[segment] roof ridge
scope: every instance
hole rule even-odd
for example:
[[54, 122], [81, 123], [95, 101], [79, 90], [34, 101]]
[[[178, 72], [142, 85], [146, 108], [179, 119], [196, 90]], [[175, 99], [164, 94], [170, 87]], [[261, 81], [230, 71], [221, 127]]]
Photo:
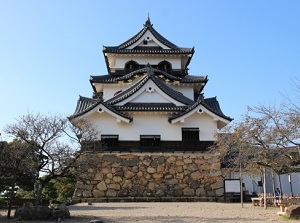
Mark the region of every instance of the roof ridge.
[[107, 100], [106, 103], [111, 105], [119, 102], [124, 100], [125, 99], [129, 97], [134, 93], [140, 89], [147, 81], [149, 78], [149, 76], [147, 74], [143, 79], [135, 84], [124, 91], [123, 91], [115, 96]]
[[[148, 29], [158, 41], [162, 42], [165, 45], [174, 50], [180, 50], [180, 48], [176, 45], [164, 37], [158, 32], [153, 28], [153, 25], [150, 20], [150, 19], [149, 15], [148, 17], [144, 25], [144, 26], [139, 32], [129, 39], [121, 44], [117, 47], [119, 50], [124, 49], [129, 46], [138, 41], [144, 34]], [[104, 48], [106, 48], [105, 46]]]

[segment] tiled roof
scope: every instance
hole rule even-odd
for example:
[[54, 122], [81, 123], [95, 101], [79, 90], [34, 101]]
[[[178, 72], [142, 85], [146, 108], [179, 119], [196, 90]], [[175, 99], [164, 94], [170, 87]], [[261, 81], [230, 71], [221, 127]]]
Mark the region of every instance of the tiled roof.
[[79, 96], [79, 99], [78, 99], [76, 108], [74, 114], [68, 118], [73, 118], [81, 115], [82, 114], [87, 112], [91, 110], [95, 107], [100, 103], [100, 100], [98, 99], [94, 99], [81, 96]]
[[104, 102], [101, 102], [101, 104], [114, 113], [122, 117], [127, 119], [131, 122], [133, 119], [133, 118], [116, 109], [112, 106], [111, 106]]
[[117, 83], [119, 81], [126, 81], [130, 79], [136, 75], [145, 73], [150, 69], [147, 67], [140, 69], [132, 72], [123, 76], [118, 76], [118, 77], [111, 75], [94, 76], [90, 76], [90, 82], [93, 83]]
[[150, 19], [151, 18], [148, 18], [144, 25], [143, 29], [134, 36], [128, 40], [118, 46], [119, 49], [124, 49], [131, 45], [140, 39], [147, 30], [149, 30], [153, 35], [156, 38], [165, 45], [172, 49], [176, 49], [177, 50], [179, 49], [178, 46], [177, 46], [166, 39], [162, 36], [153, 28], [153, 24], [151, 24]]
[[[152, 54], [150, 53], [161, 54], [187, 54], [194, 53], [194, 48], [181, 48], [177, 46], [158, 33], [153, 27], [153, 26], [150, 21], [150, 18], [148, 18], [142, 29], [138, 33], [128, 40], [118, 46], [104, 46], [103, 51], [105, 54], [106, 52], [113, 53], [135, 53], [139, 54], [143, 53]], [[142, 47], [138, 46], [133, 49], [125, 49], [130, 46], [139, 40], [148, 30], [149, 30], [156, 39], [166, 46], [170, 48], [171, 49], [163, 49], [159, 47]]]
[[176, 100], [182, 102], [183, 104], [190, 105], [194, 103], [194, 101], [185, 96], [180, 92], [175, 90], [167, 85], [157, 77], [152, 75], [150, 77], [155, 84], [165, 93]]
[[187, 109], [187, 106], [177, 106], [171, 103], [128, 103], [122, 106], [114, 106], [117, 110], [122, 111], [168, 111], [181, 112]]
[[191, 106], [181, 113], [175, 115], [169, 118], [169, 122], [184, 115], [188, 113], [194, 109], [199, 105], [201, 104], [206, 108], [217, 115], [221, 117], [230, 121], [234, 120], [233, 119], [229, 117], [224, 115], [220, 108], [219, 103], [216, 99], [216, 97], [212, 97], [214, 98], [210, 98], [206, 99], [200, 98]]
[[146, 67], [147, 75], [141, 80], [137, 83], [131, 87], [112, 98], [107, 101], [106, 100], [107, 104], [111, 104], [112, 105], [124, 100], [132, 95], [136, 92], [150, 79], [165, 93], [176, 100], [184, 104], [189, 105], [193, 104], [195, 102], [185, 96], [180, 92], [175, 90], [168, 86], [161, 80], [156, 76], [154, 74], [154, 69], [151, 68], [153, 67]]
[[189, 54], [194, 53], [194, 48], [181, 48], [177, 50], [169, 49], [153, 49], [146, 47], [143, 49], [135, 49], [137, 48], [131, 49], [119, 49], [118, 47], [108, 46], [104, 46], [103, 48], [103, 52], [105, 53], [109, 53], [128, 54]]
[[107, 103], [112, 105], [124, 100], [135, 93], [136, 92], [149, 80], [148, 76], [145, 76], [143, 79], [131, 87], [126, 90], [121, 92], [114, 97], [106, 101]]
[[129, 120], [130, 121], [132, 121], [132, 117], [128, 116], [122, 112], [117, 110], [113, 107], [107, 104], [101, 100], [98, 100], [90, 98], [80, 96], [79, 100], [78, 98], [77, 106], [73, 115], [68, 118], [70, 119], [75, 118], [80, 116], [90, 111], [94, 108], [100, 104], [101, 104], [108, 109], [114, 113]]
[[208, 79], [207, 76], [198, 76], [186, 75], [188, 76], [183, 77], [180, 82], [183, 83], [207, 83]]
[[214, 97], [210, 98], [204, 99], [203, 103], [202, 103], [204, 106], [205, 107], [216, 114], [217, 114], [222, 117], [231, 121], [232, 119], [233, 121], [233, 119], [229, 117], [224, 115], [220, 107], [219, 103], [216, 98], [217, 97]]
[[123, 76], [117, 76], [117, 77], [112, 75], [92, 76], [90, 78], [90, 82], [93, 83], [116, 83], [119, 81], [126, 81], [139, 74], [146, 73], [151, 69], [152, 69], [152, 74], [158, 76], [163, 75], [163, 76], [171, 81], [178, 81], [181, 83], [205, 83], [208, 81], [207, 76], [197, 76], [187, 75], [183, 77], [181, 77], [175, 76], [164, 71], [150, 67], [150, 65], [148, 65], [148, 66], [138, 70], [132, 72]]

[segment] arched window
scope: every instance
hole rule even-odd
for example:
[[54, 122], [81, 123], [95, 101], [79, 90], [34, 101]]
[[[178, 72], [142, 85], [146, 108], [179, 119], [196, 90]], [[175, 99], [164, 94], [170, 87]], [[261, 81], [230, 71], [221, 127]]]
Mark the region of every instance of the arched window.
[[135, 61], [131, 60], [131, 61], [126, 62], [125, 66], [125, 70], [128, 71], [136, 70], [139, 69], [139, 64]]
[[158, 65], [158, 69], [165, 71], [171, 71], [172, 70], [172, 66], [170, 62], [164, 60], [164, 61], [159, 62]]

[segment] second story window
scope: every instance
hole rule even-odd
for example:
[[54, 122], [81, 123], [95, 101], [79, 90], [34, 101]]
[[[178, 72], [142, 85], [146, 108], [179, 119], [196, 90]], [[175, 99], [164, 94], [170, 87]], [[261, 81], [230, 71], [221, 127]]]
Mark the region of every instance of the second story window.
[[158, 69], [162, 70], [167, 72], [172, 70], [172, 66], [170, 62], [163, 60], [165, 61], [160, 61], [162, 62], [158, 63]]
[[125, 65], [125, 70], [127, 71], [131, 71], [139, 69], [139, 65], [136, 61], [130, 60], [132, 61], [128, 61]]

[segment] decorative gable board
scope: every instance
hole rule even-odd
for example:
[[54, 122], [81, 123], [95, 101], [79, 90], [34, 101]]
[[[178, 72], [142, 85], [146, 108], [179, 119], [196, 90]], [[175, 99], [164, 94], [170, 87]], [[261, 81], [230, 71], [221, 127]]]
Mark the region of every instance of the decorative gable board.
[[176, 105], [177, 106], [184, 106], [184, 104], [172, 98], [161, 90], [153, 81], [149, 79], [147, 83], [140, 89], [137, 92], [126, 99], [116, 104], [117, 105], [123, 105], [130, 102], [137, 103], [139, 102], [144, 103], [171, 103]]
[[[193, 109], [184, 115], [179, 117], [172, 120], [171, 123], [181, 122], [185, 122], [185, 119], [195, 114], [202, 115], [202, 114], [206, 114], [211, 117], [212, 121], [215, 122], [217, 127], [219, 128], [223, 127], [229, 123], [230, 121], [214, 113], [205, 107], [201, 104], [200, 104]], [[200, 118], [199, 116], [198, 118]]]
[[[165, 45], [155, 38], [152, 33], [148, 30], [147, 30], [144, 34], [138, 41], [131, 45], [126, 48], [127, 49], [133, 49], [137, 46], [150, 47], [160, 47], [164, 49], [171, 49]], [[148, 44], [144, 44], [144, 41], [148, 42], [146, 43]]]

